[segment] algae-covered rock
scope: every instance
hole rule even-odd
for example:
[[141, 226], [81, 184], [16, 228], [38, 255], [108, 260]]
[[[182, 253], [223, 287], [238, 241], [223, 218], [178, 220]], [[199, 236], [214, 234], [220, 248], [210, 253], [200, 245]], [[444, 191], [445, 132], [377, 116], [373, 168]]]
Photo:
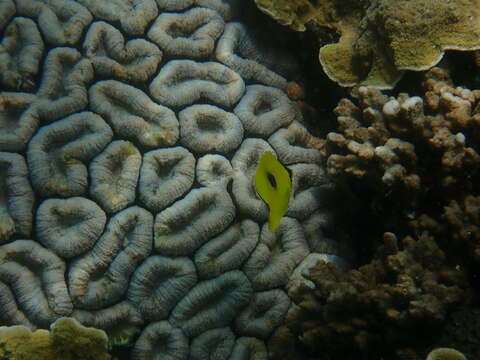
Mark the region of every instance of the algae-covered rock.
[[475, 50], [480, 48], [480, 0], [441, 0], [437, 1], [423, 0], [333, 0], [320, 1], [296, 0], [289, 1], [255, 0], [258, 7], [282, 24], [287, 25], [296, 31], [304, 31], [308, 22], [317, 23], [321, 27], [335, 30], [340, 36], [338, 43], [325, 44], [320, 48], [319, 59], [326, 74], [334, 81], [343, 86], [354, 86], [361, 85], [387, 89], [392, 88], [400, 78], [403, 70], [412, 70], [419, 71], [429, 69], [439, 62], [445, 50]]
[[315, 7], [307, 0], [255, 0], [255, 2], [259, 8], [261, 10], [283, 25], [287, 26], [297, 31], [305, 31], [305, 23], [315, 17]]
[[429, 353], [426, 359], [427, 360], [467, 360], [465, 356], [460, 352], [452, 348], [436, 348]]
[[108, 360], [111, 358], [107, 351], [108, 338], [104, 331], [99, 329], [84, 327], [79, 322], [72, 318], [60, 318], [51, 325], [51, 331], [40, 329], [33, 332], [24, 326], [0, 327], [0, 359], [19, 360], [78, 360]]

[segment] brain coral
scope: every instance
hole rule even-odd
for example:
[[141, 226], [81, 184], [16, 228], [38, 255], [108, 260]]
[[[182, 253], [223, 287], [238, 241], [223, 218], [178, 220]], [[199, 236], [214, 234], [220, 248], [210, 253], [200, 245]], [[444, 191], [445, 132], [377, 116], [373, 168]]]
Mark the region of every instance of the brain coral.
[[[319, 229], [332, 225], [333, 218], [326, 194], [332, 186], [325, 179], [318, 151], [308, 147], [313, 138], [303, 126], [301, 112], [285, 93], [287, 74], [269, 65], [282, 60], [271, 56], [240, 17], [240, 1], [228, 0], [0, 0], [0, 177], [0, 325], [24, 325], [31, 329], [46, 328], [62, 316], [71, 316], [84, 325], [105, 329], [112, 342], [125, 340], [133, 344], [132, 359], [269, 359], [268, 341], [272, 333], [282, 324], [291, 302], [284, 285], [292, 273], [314, 249], [325, 249], [327, 255], [337, 250]], [[292, 206], [276, 232], [270, 234], [266, 225], [268, 210], [253, 188], [253, 178], [259, 157], [268, 149], [293, 173]], [[319, 230], [314, 237], [306, 228]]]

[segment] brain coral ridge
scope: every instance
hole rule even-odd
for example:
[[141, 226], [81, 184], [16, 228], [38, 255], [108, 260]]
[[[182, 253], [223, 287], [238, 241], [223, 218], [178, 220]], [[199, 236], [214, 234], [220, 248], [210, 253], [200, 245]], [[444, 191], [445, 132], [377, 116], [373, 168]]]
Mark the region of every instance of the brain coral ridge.
[[[333, 214], [324, 201], [329, 191], [320, 162], [320, 152], [310, 146], [316, 141], [301, 124], [302, 114], [285, 93], [287, 79], [299, 66], [283, 51], [255, 36], [264, 29], [262, 24], [248, 25], [242, 22], [242, 0], [0, 0], [0, 85], [4, 91], [0, 92], [0, 324], [47, 328], [60, 317], [71, 316], [85, 326], [101, 328], [108, 334], [111, 344], [131, 345], [131, 359], [198, 359], [269, 360], [268, 342], [275, 330], [283, 324], [291, 302], [286, 290], [287, 280], [313, 249], [327, 249], [332, 257], [337, 253], [333, 238], [327, 247], [324, 236], [313, 236], [314, 229], [331, 226]], [[268, 150], [293, 173], [291, 208], [274, 234], [267, 231], [268, 208], [255, 191], [253, 179], [258, 160]]]
[[196, 58], [204, 58], [210, 55], [213, 51], [216, 40], [223, 31], [224, 27], [224, 22], [220, 15], [215, 11], [206, 8], [198, 7], [189, 10], [183, 13], [163, 13], [159, 15], [150, 29], [147, 36], [166, 52], [169, 56], [176, 57], [186, 56]]
[[112, 139], [113, 134], [111, 129], [100, 116], [91, 112], [82, 112], [70, 116], [40, 129], [33, 138], [29, 145], [27, 153], [28, 164], [33, 185], [36, 191], [49, 196], [73, 196], [85, 194], [88, 184], [88, 174], [87, 161], [99, 154]]
[[37, 22], [44, 37], [49, 44], [57, 46], [65, 46], [75, 44], [81, 37], [84, 30], [92, 22], [92, 14], [83, 6], [77, 2], [65, 0], [15, 0], [17, 15], [34, 18]]
[[13, 153], [0, 152], [0, 177], [2, 181], [0, 184], [0, 243], [7, 242], [14, 234], [20, 236], [29, 237], [31, 234], [33, 218], [34, 194], [28, 179], [28, 170], [25, 160], [21, 155]]
[[31, 105], [36, 101], [36, 96], [28, 93], [16, 92], [2, 92], [0, 95], [0, 151], [23, 151], [28, 142], [40, 124], [39, 113]]
[[111, 218], [102, 236], [96, 243], [90, 252], [75, 260], [72, 264], [69, 271], [69, 288], [72, 299], [77, 306], [87, 309], [98, 309], [118, 302], [127, 290], [128, 280], [138, 265], [150, 254], [152, 247], [152, 232], [153, 216], [147, 211], [139, 207], [133, 206], [118, 213]]
[[245, 86], [243, 79], [235, 72], [222, 64], [214, 62], [206, 62], [202, 63], [189, 60], [172, 60], [165, 65], [151, 83], [150, 88], [150, 92], [155, 100], [168, 106], [177, 107], [188, 105], [200, 100], [212, 102], [217, 105], [228, 108], [235, 104], [243, 94]]
[[43, 41], [36, 25], [32, 20], [25, 18], [17, 17], [6, 27], [0, 46], [0, 83], [6, 87], [16, 90], [31, 90], [35, 87], [34, 79], [38, 72], [40, 60], [44, 49]]
[[93, 79], [94, 75], [90, 60], [83, 58], [77, 50], [67, 47], [58, 47], [50, 50], [45, 61], [42, 78], [39, 89], [37, 93], [38, 98], [35, 104], [35, 109], [39, 114], [38, 116], [44, 121], [53, 121], [84, 109], [88, 102], [87, 88]]
[[72, 312], [73, 306], [65, 283], [64, 274], [66, 267], [64, 262], [52, 252], [31, 240], [18, 240], [4, 245], [0, 248], [0, 280], [4, 291], [1, 298], [2, 310], [2, 321], [8, 324], [16, 324], [19, 320], [21, 324], [34, 328], [37, 326], [46, 327], [56, 319], [62, 316], [67, 316]]
[[136, 187], [139, 176], [142, 159], [140, 152], [133, 144], [127, 141], [118, 140], [110, 143], [105, 150], [92, 160], [90, 164], [89, 169], [91, 176], [91, 182], [89, 190], [91, 195], [102, 207], [108, 213], [115, 213], [129, 205], [135, 201], [136, 191]]
[[103, 77], [112, 77], [124, 81], [137, 83], [146, 82], [155, 72], [162, 59], [162, 53], [157, 46], [143, 39], [134, 39], [126, 42], [121, 32], [113, 26], [103, 21], [99, 21], [92, 24], [87, 32], [83, 47], [87, 57], [92, 61], [93, 68], [97, 74]]

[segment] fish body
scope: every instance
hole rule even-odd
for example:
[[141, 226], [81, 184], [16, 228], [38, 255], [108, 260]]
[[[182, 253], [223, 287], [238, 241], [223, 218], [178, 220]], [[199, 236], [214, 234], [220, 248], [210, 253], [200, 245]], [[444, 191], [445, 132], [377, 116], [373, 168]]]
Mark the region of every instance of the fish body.
[[256, 170], [254, 182], [256, 191], [262, 199], [269, 207], [269, 214], [268, 225], [269, 231], [274, 232], [280, 224], [281, 219], [287, 211], [291, 193], [292, 184], [290, 175], [286, 168], [282, 165], [270, 151], [266, 151], [260, 158]]

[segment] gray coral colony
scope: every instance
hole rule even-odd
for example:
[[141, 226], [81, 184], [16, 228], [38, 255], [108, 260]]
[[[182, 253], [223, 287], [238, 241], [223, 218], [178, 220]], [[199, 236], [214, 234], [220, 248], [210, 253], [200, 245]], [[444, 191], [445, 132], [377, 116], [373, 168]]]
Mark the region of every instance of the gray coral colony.
[[[246, 26], [238, 21], [241, 0], [0, 0], [0, 325], [21, 324], [33, 329], [46, 328], [59, 317], [70, 316], [89, 326], [105, 329], [113, 342], [125, 341], [134, 343], [132, 359], [268, 359], [268, 339], [281, 324], [291, 304], [285, 287], [291, 274], [323, 240], [320, 226], [312, 226], [312, 220], [327, 211], [318, 195], [328, 186], [319, 164], [319, 153], [305, 146], [310, 136], [302, 125], [300, 112], [285, 94], [286, 77], [265, 64], [281, 60], [283, 68], [289, 59], [268, 59]], [[291, 208], [276, 233], [270, 233], [265, 225], [269, 210], [255, 193], [252, 180], [259, 157], [267, 150], [275, 154], [293, 173]]]

